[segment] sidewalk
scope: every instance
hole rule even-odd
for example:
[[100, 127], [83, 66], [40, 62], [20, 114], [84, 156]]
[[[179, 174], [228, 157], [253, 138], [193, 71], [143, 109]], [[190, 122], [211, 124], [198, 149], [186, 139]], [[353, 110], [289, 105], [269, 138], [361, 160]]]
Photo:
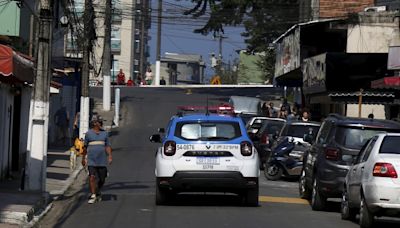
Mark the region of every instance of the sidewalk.
[[[70, 169], [70, 156], [69, 147], [49, 148], [47, 155], [47, 168], [46, 193], [20, 191], [21, 181], [21, 175], [14, 175], [14, 179], [10, 180], [5, 180], [0, 182], [0, 228], [23, 227], [32, 227], [47, 211], [51, 209], [52, 201], [56, 200], [65, 193], [82, 170], [81, 161], [79, 157], [77, 160], [77, 167], [74, 171]], [[104, 123], [104, 128], [109, 131], [111, 130], [114, 116], [114, 110], [106, 112], [102, 111], [101, 100], [94, 100], [95, 105], [92, 108], [94, 114], [99, 114], [103, 117]]]

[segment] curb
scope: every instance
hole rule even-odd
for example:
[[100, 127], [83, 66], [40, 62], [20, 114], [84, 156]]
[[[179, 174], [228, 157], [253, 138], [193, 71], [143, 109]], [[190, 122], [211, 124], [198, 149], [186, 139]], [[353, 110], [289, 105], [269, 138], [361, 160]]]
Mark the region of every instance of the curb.
[[47, 205], [47, 206], [42, 208], [39, 214], [35, 215], [27, 224], [22, 226], [22, 227], [26, 228], [30, 228], [35, 226], [51, 209], [53, 206], [53, 202], [61, 198], [65, 193], [76, 179], [80, 173], [85, 169], [83, 167], [80, 163], [79, 166], [76, 170], [75, 169], [69, 177], [66, 182], [67, 183], [62, 189], [58, 191], [54, 191], [50, 192], [50, 195], [54, 195], [56, 196], [50, 197], [50, 201]]
[[42, 200], [41, 200], [30, 209], [28, 213], [24, 212], [3, 212], [0, 218], [0, 223], [4, 223], [17, 225], [24, 228], [29, 228], [33, 227], [50, 211], [53, 206], [53, 202], [61, 198], [65, 193], [76, 179], [80, 173], [84, 170], [83, 166], [80, 164], [78, 168], [72, 172], [66, 181], [66, 183], [61, 190], [52, 191], [48, 193], [44, 196]]

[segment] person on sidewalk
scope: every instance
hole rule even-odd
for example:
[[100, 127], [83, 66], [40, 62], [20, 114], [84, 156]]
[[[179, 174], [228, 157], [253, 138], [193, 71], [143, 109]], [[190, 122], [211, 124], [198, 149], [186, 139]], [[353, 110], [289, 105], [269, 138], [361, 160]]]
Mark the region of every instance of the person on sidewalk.
[[102, 129], [102, 118], [98, 115], [94, 115], [91, 120], [92, 128], [86, 133], [84, 143], [84, 149], [82, 163], [83, 166], [88, 166], [89, 176], [89, 186], [91, 194], [87, 203], [92, 204], [101, 200], [101, 189], [105, 182], [105, 179], [107, 175], [107, 165], [110, 165], [112, 161], [112, 149], [109, 141], [107, 132]]

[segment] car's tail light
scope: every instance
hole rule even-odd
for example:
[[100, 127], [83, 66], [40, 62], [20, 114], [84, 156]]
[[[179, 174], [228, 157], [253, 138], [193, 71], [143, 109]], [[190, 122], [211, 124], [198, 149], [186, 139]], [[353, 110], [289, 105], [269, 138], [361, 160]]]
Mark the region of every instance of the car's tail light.
[[241, 147], [241, 154], [244, 156], [251, 156], [252, 154], [252, 145], [251, 143], [247, 141], [243, 141], [242, 143], [241, 141], [240, 147], [241, 145], [240, 149]]
[[389, 163], [376, 163], [373, 170], [373, 176], [384, 177], [397, 178], [398, 176], [396, 171], [393, 165]]
[[260, 144], [269, 144], [269, 135], [267, 133], [263, 133], [260, 140]]
[[167, 141], [166, 143], [165, 141], [164, 148], [164, 154], [167, 156], [173, 156], [176, 152], [176, 143], [173, 141]]
[[339, 160], [340, 154], [340, 150], [336, 148], [326, 148], [325, 151], [325, 155], [326, 159], [331, 160]]

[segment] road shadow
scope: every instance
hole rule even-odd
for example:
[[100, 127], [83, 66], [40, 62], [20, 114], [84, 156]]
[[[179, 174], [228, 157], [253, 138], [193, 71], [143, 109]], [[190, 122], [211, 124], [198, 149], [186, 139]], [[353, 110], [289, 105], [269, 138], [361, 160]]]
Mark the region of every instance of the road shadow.
[[115, 183], [110, 183], [105, 185], [103, 188], [104, 191], [111, 190], [115, 190], [138, 189], [146, 189], [150, 188], [150, 186], [141, 184], [139, 184], [136, 182], [113, 182]]
[[234, 207], [238, 207], [247, 206], [243, 202], [241, 197], [237, 195], [233, 194], [214, 194], [210, 193], [206, 194], [202, 193], [184, 193], [175, 195], [167, 205], [168, 206], [193, 206], [200, 207], [217, 206]]
[[57, 173], [51, 172], [47, 172], [47, 178], [51, 179], [62, 180], [67, 180], [69, 178], [70, 174]]

